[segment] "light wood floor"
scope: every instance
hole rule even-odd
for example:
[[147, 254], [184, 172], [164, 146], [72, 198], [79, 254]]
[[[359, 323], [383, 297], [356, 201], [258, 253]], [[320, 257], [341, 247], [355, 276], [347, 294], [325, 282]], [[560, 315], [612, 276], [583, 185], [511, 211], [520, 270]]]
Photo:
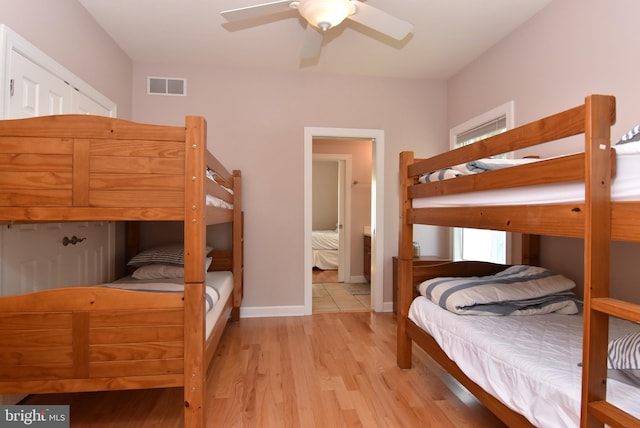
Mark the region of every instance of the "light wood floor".
[[[209, 427], [303, 427], [307, 428], [344, 427], [505, 427], [495, 417], [420, 350], [414, 352], [414, 367], [410, 370], [399, 370], [395, 363], [396, 327], [394, 314], [362, 312], [341, 312], [300, 317], [243, 319], [228, 326], [208, 374], [207, 418]], [[70, 404], [71, 427], [163, 427], [182, 427], [182, 391], [178, 388], [152, 390], [42, 395], [27, 397], [25, 404]]]

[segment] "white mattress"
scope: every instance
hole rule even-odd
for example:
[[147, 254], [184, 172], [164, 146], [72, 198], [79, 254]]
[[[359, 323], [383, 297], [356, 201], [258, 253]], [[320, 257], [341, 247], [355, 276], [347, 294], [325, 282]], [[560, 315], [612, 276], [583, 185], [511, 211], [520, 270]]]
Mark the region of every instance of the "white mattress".
[[[521, 187], [499, 190], [495, 190], [413, 199], [413, 208], [461, 206], [470, 206], [538, 204], [545, 204], [584, 201], [584, 183], [578, 182]], [[620, 146], [616, 146], [617, 156], [617, 172], [612, 181], [611, 191], [613, 201], [630, 201], [640, 199], [640, 188], [637, 184], [640, 180], [640, 143], [630, 143]]]
[[[510, 408], [523, 415], [535, 426], [554, 428], [580, 426], [581, 368], [577, 365], [581, 362], [582, 348], [582, 317], [575, 315], [564, 315], [554, 314], [527, 316], [470, 316], [456, 315], [441, 308], [423, 297], [418, 297], [411, 305], [409, 318], [433, 337], [445, 352], [462, 370], [473, 381]], [[611, 379], [608, 382], [608, 400], [627, 412], [640, 418], [640, 389]], [[618, 337], [628, 330], [638, 330], [638, 325], [612, 318], [610, 338]]]
[[206, 315], [206, 337], [208, 338], [215, 324], [222, 314], [225, 304], [231, 296], [233, 291], [233, 274], [229, 271], [217, 271], [213, 272], [207, 272], [207, 276], [206, 280], [207, 284], [214, 286], [218, 291], [220, 297], [218, 302], [214, 306]]

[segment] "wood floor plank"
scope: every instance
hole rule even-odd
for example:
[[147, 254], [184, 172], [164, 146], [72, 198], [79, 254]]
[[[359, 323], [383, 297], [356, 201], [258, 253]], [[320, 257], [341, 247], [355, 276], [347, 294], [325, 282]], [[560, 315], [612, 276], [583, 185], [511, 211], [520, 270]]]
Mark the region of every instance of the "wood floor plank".
[[[345, 312], [298, 317], [243, 319], [228, 326], [207, 375], [207, 420], [210, 427], [299, 427], [312, 428], [339, 427], [433, 427], [496, 428], [505, 426], [471, 395], [418, 348], [414, 353], [414, 368], [400, 371], [395, 358], [396, 328], [395, 315], [387, 313]], [[23, 404], [67, 404], [71, 406], [71, 426], [108, 428], [139, 427], [182, 427], [182, 390], [178, 388], [92, 393], [35, 395], [27, 398]]]

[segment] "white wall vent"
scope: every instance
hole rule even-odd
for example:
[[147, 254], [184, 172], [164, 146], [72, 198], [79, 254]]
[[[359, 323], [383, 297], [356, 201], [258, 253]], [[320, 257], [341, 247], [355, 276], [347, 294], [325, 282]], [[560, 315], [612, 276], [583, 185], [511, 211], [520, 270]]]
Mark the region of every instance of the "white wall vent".
[[186, 79], [184, 78], [149, 77], [147, 78], [147, 84], [148, 95], [158, 95], [181, 96], [186, 96]]

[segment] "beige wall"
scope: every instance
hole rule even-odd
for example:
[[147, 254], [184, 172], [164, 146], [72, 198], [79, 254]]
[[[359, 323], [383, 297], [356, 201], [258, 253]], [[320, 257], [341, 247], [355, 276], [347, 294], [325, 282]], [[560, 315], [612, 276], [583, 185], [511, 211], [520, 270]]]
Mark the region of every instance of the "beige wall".
[[[617, 99], [617, 122], [612, 131], [612, 138], [617, 139], [629, 129], [640, 123], [640, 85], [638, 81], [640, 58], [637, 54], [639, 38], [635, 19], [640, 13], [640, 3], [636, 0], [555, 0], [540, 13], [448, 82], [448, 127], [452, 127], [507, 101], [514, 100], [516, 125], [574, 106], [582, 102], [586, 94], [597, 93], [614, 95]], [[564, 273], [582, 283], [582, 241], [573, 239], [545, 238], [543, 242], [543, 261], [546, 266]], [[614, 282], [640, 302], [640, 287], [633, 286], [630, 260], [638, 259], [640, 249], [637, 244], [621, 244], [614, 247], [613, 268]], [[568, 152], [580, 147], [580, 141], [573, 140], [561, 146], [547, 147], [542, 155]]]
[[337, 161], [329, 162], [317, 160], [313, 159], [313, 168], [312, 181], [313, 185], [312, 210], [312, 230], [332, 230], [336, 228], [338, 221], [338, 199], [339, 195], [338, 188], [338, 178], [339, 166]]
[[131, 118], [131, 90], [132, 62], [127, 56], [76, 0], [0, 0], [0, 23], [5, 24], [20, 35], [74, 74], [116, 103], [118, 116], [122, 118]]
[[[180, 124], [186, 114], [204, 115], [208, 122], [208, 146], [228, 167], [242, 169], [245, 216], [245, 307], [304, 307], [303, 159], [304, 127], [384, 129], [385, 134], [384, 187], [385, 197], [384, 224], [384, 302], [392, 301], [391, 278], [391, 257], [397, 254], [398, 218], [398, 153], [402, 150], [420, 149], [422, 155], [439, 152], [446, 147], [446, 83], [440, 81], [347, 77], [302, 71], [294, 73], [228, 68], [134, 64], [133, 103], [134, 119], [148, 122]], [[187, 97], [163, 97], [146, 95], [146, 77], [151, 76], [187, 77]]]

